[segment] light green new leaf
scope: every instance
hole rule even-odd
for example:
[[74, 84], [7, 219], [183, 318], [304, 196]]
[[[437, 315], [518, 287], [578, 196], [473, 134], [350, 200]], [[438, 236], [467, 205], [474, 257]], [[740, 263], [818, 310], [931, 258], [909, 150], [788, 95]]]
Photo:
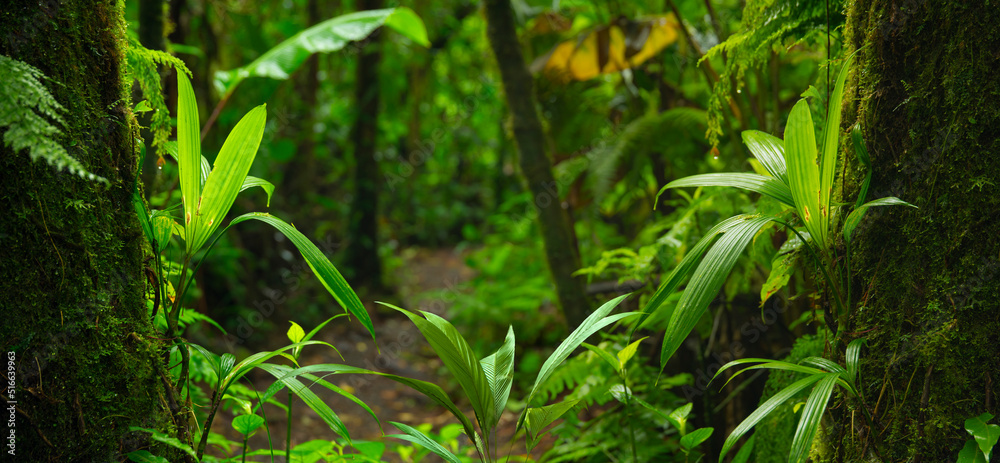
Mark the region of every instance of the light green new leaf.
[[710, 437], [715, 429], [708, 427], [710, 428], [702, 428], [695, 430], [681, 438], [680, 443], [683, 448], [687, 450], [692, 450]]
[[152, 232], [155, 242], [155, 251], [158, 252], [164, 250], [169, 243], [170, 238], [172, 235], [176, 222], [170, 217], [162, 215], [152, 217], [151, 222], [152, 228]]
[[268, 208], [273, 193], [275, 189], [275, 186], [266, 180], [247, 175], [239, 191], [241, 192], [253, 187], [259, 187], [263, 189], [267, 195], [267, 206]]
[[372, 322], [359, 298], [340, 273], [320, 250], [307, 238], [303, 234], [287, 223], [269, 214], [257, 213], [248, 213], [233, 219], [229, 226], [235, 225], [248, 220], [257, 220], [269, 224], [287, 237], [294, 244], [316, 276], [327, 290], [347, 312], [355, 316], [369, 332], [374, 340], [375, 335]]
[[844, 221], [843, 230], [843, 234], [844, 238], [847, 243], [851, 242], [853, 232], [860, 223], [867, 211], [869, 207], [880, 206], [905, 205], [916, 208], [916, 206], [894, 197], [886, 197], [873, 200], [858, 207], [853, 210]]
[[291, 342], [296, 343], [302, 341], [305, 336], [305, 333], [301, 326], [294, 322], [295, 321], [290, 321], [291, 326], [286, 334], [288, 338]]
[[687, 434], [686, 427], [687, 419], [693, 407], [693, 403], [689, 403], [677, 408], [668, 415], [668, 420], [678, 431], [681, 436], [683, 436]]
[[246, 435], [252, 435], [258, 428], [264, 424], [264, 420], [261, 416], [250, 414], [252, 415], [240, 415], [234, 418], [232, 422], [232, 425], [235, 430], [241, 434]]
[[799, 392], [825, 377], [822, 375], [810, 375], [790, 385], [776, 394], [759, 407], [737, 426], [727, 438], [720, 453], [719, 462], [723, 461], [726, 454], [738, 441], [745, 434], [770, 413], [774, 411], [778, 406], [794, 396]]
[[[394, 28], [418, 43], [427, 43], [426, 31], [421, 20], [413, 11], [396, 13], [406, 7], [362, 11], [341, 16], [324, 21], [300, 32], [267, 51], [248, 65], [228, 71], [220, 71], [215, 74], [214, 85], [220, 94], [227, 96], [245, 79], [251, 77], [262, 77], [280, 80], [285, 80], [301, 66], [309, 56], [315, 53], [330, 53], [340, 50], [348, 43], [366, 38], [376, 29], [384, 24]], [[391, 23], [386, 22], [392, 17]]]
[[[544, 383], [560, 364], [583, 342], [589, 337], [601, 329], [623, 318], [638, 314], [634, 312], [629, 312], [606, 316], [630, 294], [625, 294], [609, 301], [602, 305], [583, 321], [552, 353], [543, 364], [525, 402], [530, 407], [533, 398], [537, 392], [539, 386]], [[524, 416], [523, 412], [519, 419], [517, 428], [518, 430], [523, 426]]]
[[737, 216], [738, 220], [716, 242], [706, 254], [692, 276], [690, 281], [675, 309], [666, 328], [661, 353], [661, 373], [667, 361], [676, 351], [704, 313], [710, 303], [718, 294], [740, 254], [759, 229], [773, 219], [769, 217], [749, 216]]
[[788, 186], [779, 179], [750, 173], [713, 173], [690, 176], [682, 178], [669, 183], [660, 190], [656, 198], [668, 188], [711, 186], [724, 186], [740, 188], [756, 192], [773, 198], [794, 208], [794, 203]]
[[529, 407], [526, 411], [524, 425], [527, 435], [526, 443], [529, 454], [538, 441], [546, 427], [572, 409], [579, 401], [578, 399], [572, 399], [540, 407]]
[[[821, 184], [820, 209], [825, 222], [822, 223], [824, 239], [827, 235], [827, 228], [829, 224], [830, 202], [835, 176], [840, 134], [841, 112], [844, 85], [854, 55], [852, 54], [845, 61], [840, 71], [834, 88], [830, 98], [826, 123], [823, 133], [824, 145], [820, 164], [821, 174]], [[822, 246], [826, 241], [821, 241]]]
[[764, 132], [753, 130], [742, 131], [742, 137], [744, 142], [753, 155], [765, 168], [773, 177], [779, 180], [783, 183], [788, 184], [787, 170], [784, 153], [784, 142], [780, 139]]
[[815, 375], [820, 379], [814, 387], [808, 398], [799, 421], [792, 443], [792, 447], [789, 457], [789, 463], [798, 463], [804, 461], [809, 455], [809, 451], [816, 433], [820, 425], [820, 421], [826, 409], [827, 403], [839, 377], [838, 373], [828, 373], [823, 375]]
[[192, 222], [198, 222], [196, 232], [192, 236], [194, 249], [199, 249], [220, 225], [232, 206], [238, 193], [243, 185], [254, 159], [262, 137], [266, 118], [265, 104], [255, 108], [245, 115], [228, 136], [205, 183]]
[[786, 163], [788, 168], [789, 186], [799, 215], [818, 247], [825, 251], [827, 240], [826, 230], [829, 212], [821, 209], [821, 186], [813, 122], [807, 101], [803, 99], [798, 101], [791, 111], [787, 122], [784, 142]]
[[628, 345], [617, 353], [617, 359], [619, 363], [618, 368], [619, 371], [622, 371], [629, 360], [636, 354], [639, 344], [649, 336], [647, 336], [635, 341]]
[[201, 177], [200, 124], [197, 104], [191, 84], [185, 72], [178, 72], [177, 152], [178, 170], [182, 200], [184, 207], [184, 224], [186, 248], [188, 254], [192, 254], [199, 248], [194, 245], [194, 238], [198, 230], [198, 222], [194, 220], [201, 195]]
[[496, 352], [484, 358], [480, 362], [489, 384], [494, 403], [494, 413], [492, 422], [486, 424], [491, 428], [497, 425], [506, 407], [512, 385], [514, 361], [515, 341], [513, 329], [509, 326], [504, 343]]
[[395, 422], [389, 422], [407, 434], [403, 435], [395, 434], [387, 436], [400, 439], [421, 445], [450, 463], [461, 463], [457, 457], [444, 447], [417, 429], [401, 423]]

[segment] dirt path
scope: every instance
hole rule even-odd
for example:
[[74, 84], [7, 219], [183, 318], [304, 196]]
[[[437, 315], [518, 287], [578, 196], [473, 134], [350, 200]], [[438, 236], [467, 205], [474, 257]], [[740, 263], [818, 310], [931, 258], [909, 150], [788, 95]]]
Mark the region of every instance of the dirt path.
[[[344, 358], [335, 357], [329, 349], [305, 349], [300, 364], [339, 363], [432, 382], [450, 391], [458, 386], [445, 384], [441, 361], [435, 356], [418, 330], [406, 317], [363, 298], [374, 323], [378, 348], [359, 324], [332, 322], [316, 338], [334, 345]], [[339, 375], [325, 378], [358, 397], [369, 406], [382, 423], [386, 435], [399, 432], [388, 421], [396, 421], [415, 426], [424, 423], [430, 423], [436, 433], [443, 425], [457, 421], [452, 416], [419, 393], [386, 378], [368, 375]], [[404, 308], [426, 310], [441, 314], [448, 308], [447, 300], [417, 300], [423, 292], [435, 290], [451, 290], [474, 275], [472, 270], [465, 266], [464, 257], [450, 249], [431, 250], [421, 249], [406, 252], [396, 277], [398, 284], [398, 296]], [[399, 440], [389, 438], [383, 439], [378, 423], [360, 407], [342, 396], [320, 386], [313, 386], [312, 390], [337, 413], [355, 440], [382, 440], [389, 448]], [[332, 440], [337, 436], [316, 413], [296, 398], [294, 406], [293, 445], [316, 439]], [[278, 408], [269, 407], [266, 411], [274, 449], [282, 449], [282, 462], [287, 419]], [[216, 419], [212, 429], [234, 441], [243, 440], [231, 427], [232, 414], [225, 413]], [[251, 441], [251, 449], [267, 448], [267, 436], [261, 431]], [[270, 384], [274, 378], [262, 372], [253, 376], [256, 384]], [[273, 346], [288, 342], [281, 333], [274, 333]], [[382, 458], [386, 461], [399, 461], [396, 455], [387, 454]], [[284, 402], [288, 398], [284, 392], [275, 396]], [[461, 395], [452, 394], [453, 401]]]

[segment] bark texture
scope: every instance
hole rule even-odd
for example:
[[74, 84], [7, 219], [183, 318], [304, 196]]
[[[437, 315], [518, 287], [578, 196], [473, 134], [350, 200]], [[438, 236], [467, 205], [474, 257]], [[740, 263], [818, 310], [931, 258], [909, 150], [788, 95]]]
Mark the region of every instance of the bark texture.
[[[869, 199], [896, 195], [920, 208], [873, 208], [855, 234], [853, 298], [857, 303], [849, 331], [868, 338], [859, 385], [875, 418], [874, 429], [852, 430], [849, 413], [827, 436], [830, 460], [859, 461], [878, 454], [886, 461], [953, 461], [969, 436], [964, 429], [964, 420], [986, 412], [1000, 414], [997, 403], [1000, 390], [1000, 257], [1000, 104], [1000, 9], [984, 0], [957, 2], [919, 0], [857, 0], [850, 5], [846, 35], [853, 49], [868, 46], [859, 52], [853, 75], [853, 103], [845, 107], [845, 127], [859, 120], [872, 158], [874, 176]], [[847, 199], [854, 199], [863, 169], [850, 155]]]
[[[379, 165], [375, 157], [378, 128], [378, 116], [380, 103], [378, 70], [381, 59], [381, 30], [377, 30], [367, 41], [358, 61], [356, 76], [356, 98], [358, 114], [351, 136], [354, 147], [355, 171], [355, 190], [351, 206], [348, 235], [350, 240], [348, 251], [348, 265], [353, 273], [352, 283], [374, 289], [382, 289], [381, 265], [378, 253], [378, 185], [381, 180]], [[359, 10], [382, 8], [382, 0], [364, 0], [359, 3]]]
[[488, 25], [487, 34], [500, 71], [506, 96], [506, 101], [511, 113], [514, 135], [519, 151], [519, 165], [532, 195], [539, 228], [542, 234], [548, 265], [555, 283], [560, 305], [567, 322], [571, 328], [578, 326], [590, 313], [590, 303], [586, 296], [583, 281], [571, 275], [582, 266], [568, 213], [562, 208], [557, 186], [552, 173], [550, 160], [547, 154], [543, 129], [536, 110], [532, 76], [527, 70], [517, 37], [512, 9], [509, 0], [485, 0], [484, 5]]
[[168, 430], [160, 347], [148, 321], [145, 293], [147, 279], [143, 264], [145, 242], [131, 200], [137, 173], [137, 126], [130, 108], [129, 87], [122, 82], [124, 21], [120, 3], [77, 0], [50, 2], [11, 0], [0, 5], [0, 53], [39, 68], [49, 79], [43, 83], [65, 109], [63, 134], [56, 139], [91, 172], [109, 179], [109, 184], [88, 181], [67, 172], [59, 172], [44, 162], [32, 162], [27, 154], [0, 145], [0, 207], [5, 217], [0, 223], [0, 307], [0, 343], [5, 354], [14, 352], [16, 413], [16, 461], [124, 461], [124, 452], [149, 446], [149, 434], [129, 432], [129, 425]]

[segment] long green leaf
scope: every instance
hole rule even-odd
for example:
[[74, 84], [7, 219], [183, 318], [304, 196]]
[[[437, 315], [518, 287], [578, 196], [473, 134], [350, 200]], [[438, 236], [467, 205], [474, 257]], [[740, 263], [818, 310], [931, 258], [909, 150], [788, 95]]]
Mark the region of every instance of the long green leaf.
[[784, 151], [784, 142], [780, 139], [764, 132], [753, 130], [742, 131], [742, 137], [744, 142], [754, 156], [765, 168], [772, 176], [786, 184], [788, 183], [787, 172]]
[[330, 344], [318, 341], [305, 341], [288, 345], [273, 351], [258, 352], [249, 356], [235, 365], [230, 369], [230, 373], [224, 375], [218, 389], [220, 393], [225, 393], [229, 386], [237, 381], [258, 365], [288, 350], [307, 345], [325, 345], [333, 348]]
[[389, 435], [388, 437], [392, 437], [404, 440], [421, 445], [450, 463], [461, 463], [457, 457], [444, 447], [417, 429], [401, 423], [395, 422], [389, 422], [407, 434], [402, 435], [398, 434]]
[[846, 350], [845, 363], [850, 377], [850, 381], [853, 385], [856, 382], [859, 368], [860, 349], [866, 340], [866, 338], [859, 338], [850, 342]]
[[[606, 326], [628, 316], [636, 315], [635, 311], [606, 316], [630, 294], [625, 294], [609, 301], [602, 305], [583, 321], [555, 350], [544, 362], [525, 402], [530, 407], [539, 386], [544, 383], [560, 364], [583, 342], [590, 336]], [[524, 415], [523, 412], [518, 422], [518, 430], [523, 425]]]
[[811, 392], [801, 415], [792, 443], [792, 448], [789, 455], [789, 463], [797, 463], [804, 461], [808, 457], [811, 446], [833, 389], [837, 382], [839, 376], [836, 372], [820, 375], [820, 379]]
[[742, 216], [734, 216], [721, 222], [708, 231], [696, 245], [688, 251], [680, 262], [663, 281], [642, 310], [643, 315], [635, 325], [636, 329], [641, 328], [642, 323], [658, 311], [668, 309], [664, 304], [685, 279], [693, 272], [701, 258], [718, 235], [734, 227], [742, 221]]
[[823, 133], [824, 144], [820, 166], [821, 172], [820, 176], [821, 180], [820, 210], [824, 220], [820, 225], [823, 231], [823, 237], [828, 236], [828, 230], [830, 219], [830, 204], [838, 155], [838, 149], [840, 134], [841, 112], [844, 85], [854, 56], [852, 53], [845, 61], [840, 71], [828, 105], [828, 114]]
[[864, 204], [854, 209], [844, 221], [843, 230], [843, 236], [847, 244], [851, 242], [853, 232], [860, 223], [867, 211], [869, 207], [880, 206], [905, 205], [916, 208], [916, 206], [894, 197], [886, 197], [874, 200]]
[[159, 432], [155, 430], [140, 427], [130, 426], [129, 431], [141, 431], [150, 433], [152, 439], [163, 443], [183, 451], [189, 455], [193, 459], [197, 462], [197, 457], [195, 451], [188, 445], [176, 438]]
[[497, 425], [506, 407], [512, 385], [515, 347], [515, 338], [513, 330], [509, 325], [504, 343], [496, 352], [484, 358], [480, 362], [489, 384], [494, 404], [494, 413], [492, 422], [487, 424], [492, 428]]
[[351, 439], [347, 427], [332, 409], [315, 394], [312, 390], [307, 387], [293, 375], [287, 375], [287, 368], [281, 368], [276, 365], [261, 363], [256, 367], [272, 375], [279, 381], [288, 387], [288, 389], [294, 393], [311, 409], [316, 412], [325, 423], [335, 432], [346, 439], [350, 445]]
[[228, 136], [205, 183], [196, 211], [196, 217], [191, 221], [198, 222], [197, 232], [193, 235], [194, 249], [200, 248], [220, 225], [230, 209], [246, 178], [254, 159], [262, 137], [266, 118], [266, 109], [264, 104], [255, 108], [245, 115]]
[[711, 302], [718, 294], [740, 254], [759, 229], [773, 219], [771, 217], [739, 216], [740, 220], [724, 233], [708, 251], [692, 276], [690, 281], [671, 317], [665, 332], [661, 353], [661, 373], [667, 361], [676, 351], [697, 323]]
[[800, 99], [792, 109], [787, 122], [784, 141], [786, 162], [788, 167], [789, 184], [796, 207], [800, 217], [819, 248], [825, 251], [827, 241], [825, 232], [826, 212], [821, 211], [821, 186], [813, 122], [808, 104], [805, 99]]
[[468, 418], [457, 406], [439, 386], [428, 382], [411, 378], [363, 369], [361, 368], [343, 365], [335, 365], [339, 373], [358, 374], [368, 374], [382, 376], [411, 388], [423, 394], [430, 399], [450, 412], [460, 421], [467, 436], [474, 441], [481, 441], [476, 432], [472, 423]]
[[714, 173], [690, 176], [682, 178], [669, 183], [660, 190], [657, 197], [669, 188], [709, 186], [724, 186], [740, 188], [756, 192], [773, 198], [790, 206], [795, 206], [788, 186], [779, 179], [750, 173]]
[[[395, 13], [406, 7], [401, 7], [357, 12], [329, 19], [298, 33], [269, 50], [248, 65], [227, 71], [220, 71], [215, 74], [214, 85], [221, 95], [229, 95], [245, 79], [251, 77], [262, 77], [280, 80], [285, 80], [301, 66], [309, 56], [315, 53], [330, 53], [340, 50], [348, 43], [366, 38], [377, 28], [385, 24], [396, 29], [416, 42], [422, 44], [428, 43], [423, 22], [412, 12]], [[385, 22], [392, 17], [392, 21]]]
[[233, 219], [230, 226], [238, 224], [247, 220], [257, 220], [269, 224], [287, 237], [297, 248], [309, 266], [327, 290], [347, 312], [354, 315], [369, 332], [373, 339], [375, 338], [372, 322], [359, 298], [340, 273], [320, 250], [307, 238], [303, 234], [287, 223], [269, 214], [259, 213], [248, 213]]
[[406, 310], [390, 304], [379, 302], [380, 304], [398, 311], [407, 316], [417, 327], [462, 388], [472, 405], [481, 429], [485, 433], [490, 431], [489, 423], [493, 423], [494, 405], [490, 386], [482, 367], [471, 347], [453, 325], [437, 315], [422, 311], [423, 317]]
[[770, 413], [774, 411], [778, 406], [796, 395], [797, 393], [824, 378], [824, 375], [810, 375], [792, 384], [780, 391], [751, 413], [744, 421], [739, 424], [727, 438], [720, 453], [719, 462], [722, 462], [726, 454], [738, 441], [745, 434]]
[[[348, 399], [363, 409], [374, 419], [381, 429], [381, 422], [372, 409], [364, 402], [351, 393], [315, 375], [314, 373], [342, 373], [341, 365], [335, 364], [316, 364], [294, 369], [281, 365], [265, 364], [281, 373], [283, 377], [292, 377], [299, 376], [322, 386]], [[261, 399], [262, 402], [272, 397], [283, 388], [284, 383], [278, 377], [279, 381], [275, 383], [280, 387], [272, 388], [270, 386]]]
[[178, 71], [177, 154], [178, 170], [182, 199], [184, 206], [184, 223], [186, 250], [188, 254], [193, 254], [200, 246], [194, 246], [194, 238], [197, 234], [198, 224], [195, 219], [198, 203], [201, 196], [201, 179], [200, 124], [197, 104], [191, 84], [186, 74]]

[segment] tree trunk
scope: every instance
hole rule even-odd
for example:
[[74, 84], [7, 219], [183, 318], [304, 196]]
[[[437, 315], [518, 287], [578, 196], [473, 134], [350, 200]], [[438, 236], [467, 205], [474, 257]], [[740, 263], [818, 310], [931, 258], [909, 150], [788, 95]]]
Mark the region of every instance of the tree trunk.
[[[379, 91], [378, 67], [381, 60], [381, 30], [377, 30], [367, 40], [358, 61], [356, 76], [356, 100], [358, 107], [358, 116], [351, 135], [354, 148], [355, 169], [355, 187], [349, 219], [349, 229], [348, 266], [353, 273], [352, 284], [382, 290], [381, 265], [378, 254], [378, 184], [381, 180], [378, 162], [375, 157], [376, 144], [378, 131]], [[382, 0], [362, 0], [358, 6], [359, 10], [382, 8]]]
[[517, 38], [513, 15], [509, 0], [485, 0], [485, 9], [488, 26], [487, 32], [491, 47], [497, 60], [513, 122], [514, 134], [520, 153], [519, 164], [532, 194], [538, 225], [542, 235], [549, 268], [556, 286], [559, 302], [568, 325], [572, 328], [577, 326], [590, 314], [590, 304], [585, 294], [582, 279], [572, 277], [572, 273], [581, 267], [571, 222], [567, 213], [562, 207], [546, 150], [543, 130], [536, 111], [532, 77], [526, 67]]
[[65, 109], [62, 115], [66, 123], [56, 140], [89, 171], [109, 179], [107, 185], [55, 170], [43, 162], [33, 162], [26, 153], [0, 146], [0, 207], [5, 217], [0, 223], [0, 290], [3, 320], [0, 335], [6, 366], [9, 354], [14, 358], [14, 375], [4, 380], [14, 380], [13, 397], [4, 385], [5, 398], [16, 401], [15, 426], [9, 430], [16, 434], [15, 456], [18, 461], [122, 461], [124, 452], [149, 446], [148, 434], [129, 432], [129, 425], [166, 430], [170, 419], [164, 403], [169, 393], [162, 378], [162, 351], [149, 322], [145, 294], [147, 282], [144, 260], [145, 240], [131, 202], [137, 174], [137, 125], [130, 108], [129, 86], [122, 79], [125, 24], [120, 3], [77, 0], [50, 2], [7, 0], [0, 9], [0, 53], [37, 67], [49, 78], [42, 82]]
[[[839, 421], [840, 429], [829, 436], [845, 461], [858, 461], [876, 450], [887, 461], [953, 461], [970, 436], [964, 429], [964, 420], [987, 412], [1000, 415], [1000, 302], [1000, 240], [1000, 81], [996, 70], [1000, 65], [1000, 9], [981, 0], [962, 2], [915, 0], [857, 0], [850, 7], [846, 35], [854, 49], [866, 45], [856, 60], [854, 102], [845, 109], [845, 122], [859, 121], [864, 131], [874, 174], [869, 199], [892, 195], [914, 204], [920, 208], [873, 208], [855, 234], [852, 255], [854, 298], [853, 326], [847, 330], [868, 338], [859, 385], [875, 418], [875, 428], [853, 433], [849, 414]], [[862, 166], [854, 161], [848, 191], [856, 192]]]

